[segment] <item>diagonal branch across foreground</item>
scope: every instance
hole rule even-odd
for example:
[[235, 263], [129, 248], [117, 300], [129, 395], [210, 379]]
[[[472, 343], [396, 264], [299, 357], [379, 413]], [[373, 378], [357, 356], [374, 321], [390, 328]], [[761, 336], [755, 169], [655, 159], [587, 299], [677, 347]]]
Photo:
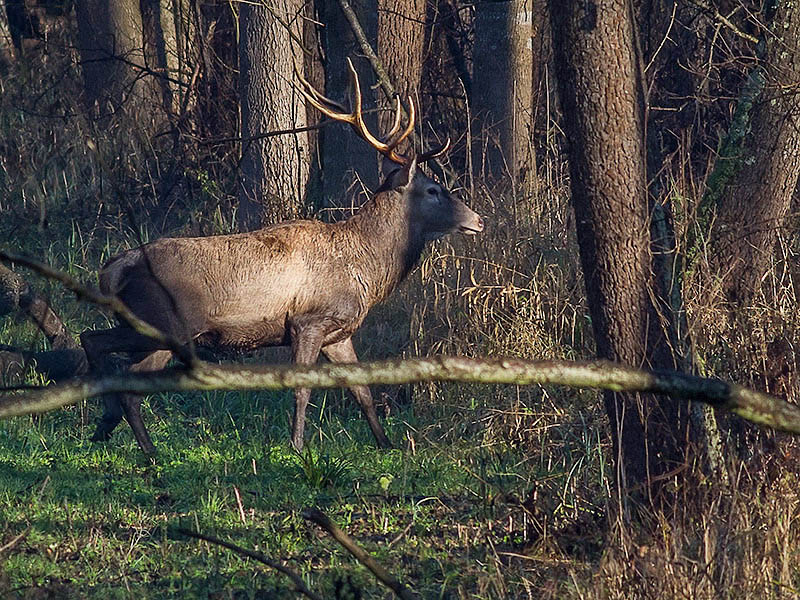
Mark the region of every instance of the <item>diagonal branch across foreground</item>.
[[632, 392], [647, 392], [667, 395], [679, 399], [702, 402], [728, 410], [750, 421], [776, 429], [800, 434], [800, 408], [781, 399], [732, 383], [669, 371], [647, 371], [609, 362], [531, 361], [512, 358], [470, 358], [454, 356], [435, 356], [427, 358], [381, 361], [353, 364], [330, 364], [315, 366], [218, 365], [197, 360], [191, 367], [178, 367], [158, 372], [108, 376], [97, 379], [82, 379], [25, 392], [0, 394], [0, 418], [45, 412], [75, 403], [86, 398], [113, 392], [153, 393], [167, 391], [228, 390], [273, 390], [298, 387], [317, 388], [349, 387], [354, 385], [393, 384], [434, 381], [524, 385], [542, 384]]
[[166, 348], [170, 349], [183, 363], [190, 365], [196, 360], [192, 345], [183, 343], [153, 326], [136, 315], [117, 297], [103, 294], [89, 287], [85, 286], [69, 275], [37, 260], [0, 249], [0, 260], [4, 260], [27, 267], [48, 278], [58, 281], [81, 298], [96, 305], [112, 309], [118, 317], [129, 325], [135, 331], [160, 343]]

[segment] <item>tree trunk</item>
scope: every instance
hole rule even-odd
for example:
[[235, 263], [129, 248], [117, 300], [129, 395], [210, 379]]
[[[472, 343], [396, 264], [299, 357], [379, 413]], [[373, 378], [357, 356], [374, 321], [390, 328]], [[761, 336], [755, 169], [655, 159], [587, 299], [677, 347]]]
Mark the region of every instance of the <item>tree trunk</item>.
[[140, 0], [143, 24], [144, 55], [147, 67], [156, 74], [157, 80], [162, 97], [164, 112], [174, 119], [183, 108], [188, 108], [184, 102], [196, 62], [196, 26], [193, 2], [189, 0]]
[[[660, 324], [659, 316], [651, 301], [651, 262], [644, 164], [642, 104], [629, 3], [624, 0], [604, 0], [588, 4], [575, 0], [551, 5], [552, 35], [566, 138], [570, 145], [570, 177], [580, 254], [598, 356], [631, 365], [657, 368], [674, 367]], [[645, 491], [654, 492], [653, 477], [682, 466], [685, 435], [685, 417], [676, 401], [648, 395], [609, 392], [604, 395], [615, 453], [617, 485], [622, 495], [631, 487], [641, 485]]]
[[170, 41], [170, 34], [174, 34], [174, 26], [170, 29], [167, 19], [167, 12], [161, 0], [140, 0], [142, 19], [143, 51], [145, 64], [148, 70], [155, 75], [157, 84], [161, 94], [163, 109], [170, 117], [174, 117], [173, 102], [173, 89], [169, 82], [170, 72], [167, 62], [167, 47], [168, 41], [174, 42], [174, 35]]
[[240, 229], [249, 229], [267, 222], [272, 223], [296, 217], [302, 213], [309, 170], [308, 138], [305, 132], [258, 138], [261, 134], [306, 127], [306, 107], [303, 97], [293, 88], [294, 71], [303, 69], [302, 49], [292, 40], [301, 39], [302, 27], [300, 16], [303, 6], [302, 0], [273, 0], [270, 4], [244, 3], [239, 5], [240, 42], [239, 47], [242, 148], [238, 218]]
[[122, 111], [150, 134], [154, 133], [164, 113], [157, 108], [161, 103], [161, 93], [157, 80], [146, 72], [142, 17], [139, 0], [86, 0], [75, 3], [78, 25], [78, 44], [83, 68], [85, 101], [90, 109], [99, 108], [100, 116], [107, 116]]
[[[197, 8], [200, 12], [200, 31], [196, 38], [198, 48], [197, 55], [201, 65], [199, 75], [196, 80], [197, 96], [195, 110], [196, 114], [193, 125], [199, 138], [233, 138], [238, 136], [240, 123], [240, 114], [235, 108], [238, 104], [238, 24], [229, 3], [225, 2], [217, 2], [212, 4], [202, 2]], [[227, 142], [214, 146], [214, 153], [220, 156], [238, 153], [238, 147], [229, 146]]]
[[474, 67], [472, 104], [482, 142], [475, 148], [474, 164], [480, 166], [482, 175], [494, 181], [510, 176], [515, 183], [530, 177], [534, 163], [533, 144], [533, 25], [534, 21], [533, 0], [514, 0], [502, 2], [484, 1], [476, 3]]
[[[644, 87], [646, 91], [647, 139], [647, 178], [652, 218], [651, 231], [654, 265], [663, 316], [672, 322], [670, 345], [680, 369], [688, 373], [696, 373], [698, 369], [688, 323], [683, 291], [684, 259], [687, 251], [676, 239], [674, 215], [682, 207], [673, 205], [676, 195], [674, 184], [681, 179], [681, 171], [686, 165], [679, 159], [693, 152], [691, 147], [684, 147], [683, 154], [678, 151], [677, 139], [692, 123], [698, 109], [697, 104], [686, 101], [698, 84], [698, 57], [707, 60], [706, 41], [698, 36], [697, 29], [702, 31], [708, 17], [700, 6], [675, 0], [641, 0], [634, 3], [643, 65], [648, 65]], [[724, 445], [714, 410], [706, 404], [695, 402], [690, 405], [690, 435], [704, 473], [718, 485], [727, 485], [728, 479], [723, 450]], [[661, 110], [649, 110], [655, 105]]]
[[712, 230], [713, 257], [728, 300], [736, 306], [745, 306], [760, 289], [764, 275], [768, 272], [779, 233], [784, 226], [800, 172], [800, 53], [800, 4], [779, 1], [770, 29], [766, 34], [766, 51], [763, 74], [767, 85], [753, 110], [749, 137], [736, 158], [737, 168], [733, 182], [724, 191], [718, 202], [716, 221]]
[[[368, 197], [362, 190], [362, 184], [372, 191], [378, 186], [378, 162], [375, 150], [355, 135], [349, 127], [343, 124], [329, 125], [322, 131], [323, 199], [324, 207], [345, 209], [348, 214]], [[338, 2], [334, 0], [323, 2], [325, 22], [326, 78], [325, 95], [346, 105], [350, 87], [349, 74], [346, 63], [347, 56], [352, 59], [359, 75], [363, 96], [365, 113], [374, 107], [373, 94], [375, 75], [360, 48]], [[368, 40], [374, 47], [377, 30], [377, 14], [375, 0], [351, 0], [350, 4], [355, 12]], [[365, 120], [370, 131], [377, 131], [375, 115], [365, 114]]]
[[[323, 0], [316, 0], [305, 4], [303, 31], [304, 57], [304, 69], [305, 79], [317, 90], [325, 90], [325, 69], [323, 60], [324, 38], [324, 7]], [[307, 204], [313, 208], [322, 208], [325, 204], [323, 200], [322, 143], [323, 130], [315, 129], [308, 132], [309, 153], [310, 159], [309, 174], [307, 186]], [[306, 118], [309, 126], [317, 126], [325, 117], [309, 103], [306, 103]]]
[[[419, 89], [422, 73], [422, 56], [425, 31], [426, 0], [378, 0], [378, 55], [396, 91], [404, 103], [409, 96], [413, 97], [418, 109], [422, 107]], [[381, 132], [388, 132], [393, 124], [394, 114], [392, 110], [379, 113], [379, 128]], [[378, 104], [384, 108], [394, 108], [386, 98], [382, 97]], [[407, 146], [398, 148], [402, 153]]]

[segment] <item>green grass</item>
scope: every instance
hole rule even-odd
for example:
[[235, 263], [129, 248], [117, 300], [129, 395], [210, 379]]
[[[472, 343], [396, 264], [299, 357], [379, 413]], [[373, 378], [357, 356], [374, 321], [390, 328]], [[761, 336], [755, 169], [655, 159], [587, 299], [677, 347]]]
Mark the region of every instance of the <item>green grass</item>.
[[[314, 396], [328, 410], [311, 418], [308, 448], [301, 456], [289, 449], [288, 434], [291, 394], [216, 393], [151, 397], [144, 405], [144, 415], [159, 451], [154, 464], [139, 452], [129, 428], [123, 423], [108, 444], [88, 442], [98, 410], [92, 403], [90, 424], [84, 425], [78, 407], [39, 416], [0, 421], [0, 547], [25, 530], [25, 538], [0, 556], [0, 596], [12, 598], [48, 593], [53, 597], [126, 598], [252, 598], [293, 597], [289, 583], [278, 575], [222, 549], [182, 538], [173, 531], [178, 525], [216, 535], [284, 562], [307, 580], [311, 588], [329, 597], [346, 581], [370, 597], [382, 597], [386, 592], [345, 552], [299, 516], [304, 507], [318, 506], [395, 574], [427, 597], [461, 597], [460, 591], [487, 586], [485, 597], [501, 597], [489, 588], [502, 566], [498, 552], [517, 553], [534, 542], [524, 509], [512, 505], [510, 496], [524, 500], [533, 488], [559, 480], [568, 492], [571, 474], [560, 465], [550, 469], [521, 448], [499, 443], [481, 444], [478, 429], [470, 439], [421, 419], [412, 406], [396, 407], [385, 422], [388, 434], [401, 448], [385, 451], [376, 449], [365, 422], [339, 391], [328, 391]], [[486, 415], [486, 406], [458, 409], [465, 422]], [[518, 575], [503, 574], [503, 586], [522, 585]], [[576, 440], [564, 440], [574, 453], [585, 450]], [[570, 502], [559, 502], [561, 511], [571, 511]], [[413, 452], [406, 436], [416, 437]]]

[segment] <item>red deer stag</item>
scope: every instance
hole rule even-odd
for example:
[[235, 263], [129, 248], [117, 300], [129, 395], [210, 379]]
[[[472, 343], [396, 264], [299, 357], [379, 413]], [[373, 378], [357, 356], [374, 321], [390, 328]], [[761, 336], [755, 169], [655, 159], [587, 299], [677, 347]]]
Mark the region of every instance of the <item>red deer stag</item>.
[[[289, 221], [247, 233], [193, 238], [163, 238], [117, 255], [104, 264], [99, 275], [100, 289], [106, 294], [118, 296], [140, 319], [182, 341], [193, 340], [196, 344], [250, 349], [267, 345], [290, 345], [295, 364], [314, 364], [320, 352], [333, 362], [358, 362], [351, 338], [373, 305], [387, 297], [416, 264], [426, 242], [456, 231], [473, 234], [483, 231], [483, 219], [416, 167], [448, 147], [412, 158], [399, 154], [395, 148], [413, 131], [415, 114], [413, 99], [408, 99], [409, 123], [400, 134], [399, 100], [395, 124], [384, 143], [368, 132], [362, 117], [360, 88], [352, 64], [353, 111], [349, 113], [302, 81], [307, 100], [330, 118], [349, 123], [357, 134], [387, 158], [391, 167], [376, 194], [349, 219], [333, 224], [310, 220]], [[80, 336], [92, 370], [101, 373], [108, 368], [107, 355], [112, 352], [127, 352], [134, 363], [129, 371], [150, 371], [163, 369], [173, 353], [121, 324], [112, 329], [85, 332]], [[140, 415], [141, 396], [130, 394], [106, 395], [104, 413], [91, 440], [106, 442], [124, 414], [143, 452], [151, 454], [155, 450]], [[351, 387], [380, 447], [391, 446], [377, 417], [368, 386]], [[310, 389], [296, 389], [291, 443], [299, 450], [303, 447], [305, 418]]]

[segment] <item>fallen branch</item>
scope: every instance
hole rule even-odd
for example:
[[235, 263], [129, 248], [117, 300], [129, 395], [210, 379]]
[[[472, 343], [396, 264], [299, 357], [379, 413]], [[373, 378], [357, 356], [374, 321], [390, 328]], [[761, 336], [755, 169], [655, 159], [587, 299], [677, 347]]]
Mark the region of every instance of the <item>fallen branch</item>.
[[[23, 380], [28, 369], [32, 368], [49, 380], [58, 382], [86, 374], [88, 367], [85, 354], [81, 348], [71, 348], [38, 352], [34, 352], [0, 344], [0, 381], [6, 382]], [[17, 385], [13, 388], [19, 389], [32, 387]]]
[[313, 600], [322, 600], [322, 597], [307, 588], [301, 577], [291, 570], [283, 565], [270, 559], [261, 553], [250, 550], [211, 536], [190, 530], [177, 527], [176, 532], [188, 537], [201, 540], [231, 550], [239, 555], [253, 559], [281, 573], [286, 576], [294, 583], [296, 591]]
[[109, 308], [123, 321], [131, 327], [138, 333], [154, 340], [170, 350], [186, 365], [191, 365], [195, 359], [192, 347], [182, 343], [175, 338], [161, 331], [138, 317], [122, 302], [115, 296], [108, 296], [82, 284], [67, 274], [39, 261], [15, 254], [0, 250], [0, 259], [27, 267], [44, 276], [60, 282], [79, 297], [97, 305]]
[[354, 385], [393, 384], [432, 381], [525, 385], [566, 385], [572, 387], [661, 394], [685, 400], [702, 402], [731, 411], [747, 420], [776, 429], [800, 434], [800, 408], [781, 399], [731, 383], [669, 371], [646, 371], [609, 362], [531, 361], [509, 358], [471, 358], [451, 356], [436, 356], [422, 359], [390, 360], [352, 364], [328, 364], [316, 366], [216, 365], [197, 360], [191, 367], [179, 367], [153, 373], [131, 373], [79, 380], [19, 393], [0, 394], [0, 418], [50, 411], [95, 396], [116, 392], [128, 392], [144, 394], [169, 391], [235, 390], [239, 391], [270, 390], [301, 387], [316, 388], [350, 387]]
[[21, 541], [27, 536], [30, 531], [31, 527], [29, 526], [19, 534], [13, 538], [7, 543], [0, 547], [0, 555], [6, 552], [11, 550]]
[[67, 330], [62, 320], [47, 302], [37, 294], [24, 278], [0, 263], [0, 315], [21, 311], [27, 315], [45, 335], [54, 350], [71, 349], [76, 350], [80, 348]]
[[418, 600], [419, 596], [414, 593], [391, 575], [366, 552], [356, 544], [354, 540], [329, 519], [326, 515], [316, 508], [310, 508], [303, 511], [302, 516], [306, 519], [320, 526], [361, 563], [370, 570], [377, 579], [393, 591], [401, 600]]

